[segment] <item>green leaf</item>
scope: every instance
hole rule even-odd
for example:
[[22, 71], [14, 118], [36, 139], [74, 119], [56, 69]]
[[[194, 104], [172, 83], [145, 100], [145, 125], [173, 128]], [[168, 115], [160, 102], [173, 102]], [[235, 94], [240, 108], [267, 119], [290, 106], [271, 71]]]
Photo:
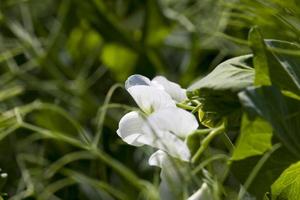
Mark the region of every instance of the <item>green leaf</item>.
[[[287, 167], [291, 164], [298, 160], [291, 154], [289, 152], [283, 145], [271, 155], [264, 164], [252, 181], [247, 191], [248, 192], [256, 197], [257, 200], [263, 199], [266, 193], [270, 191], [271, 186], [274, 182]], [[258, 156], [247, 157], [246, 159], [234, 161], [231, 166], [231, 171], [241, 184], [245, 183], [249, 176], [249, 174], [258, 163], [262, 155]]]
[[239, 109], [240, 105], [239, 101], [237, 97], [237, 93], [247, 87], [253, 84], [254, 73], [254, 69], [252, 67], [252, 55], [247, 55], [234, 58], [226, 61], [217, 66], [212, 72], [188, 88], [187, 94], [190, 99], [196, 99], [200, 101], [201, 105], [200, 109], [198, 113], [199, 118], [203, 125], [210, 127], [214, 127], [218, 126], [221, 122], [224, 116], [230, 116], [230, 125], [233, 126], [236, 124], [239, 124], [240, 113]]
[[271, 187], [272, 193], [272, 199], [277, 200], [299, 200], [300, 198], [300, 162], [296, 162], [298, 163], [293, 164], [285, 170], [284, 171]]
[[255, 28], [250, 31], [249, 35], [249, 39], [250, 45], [253, 51], [254, 56], [253, 61], [255, 69], [255, 85], [271, 85], [270, 80], [273, 86], [274, 85], [278, 87], [283, 90], [287, 90], [299, 95], [300, 93], [300, 70], [298, 66], [300, 65], [300, 46], [294, 43], [284, 41], [276, 40], [263, 40], [258, 30]]
[[224, 62], [219, 65], [210, 73], [206, 76], [200, 80], [191, 85], [188, 89], [188, 93], [190, 96], [195, 95], [210, 95], [211, 93], [215, 93], [226, 92], [235, 93], [249, 86], [253, 85], [254, 71], [252, 64], [252, 55], [245, 55], [230, 59]]
[[266, 40], [266, 44], [270, 51], [274, 56], [288, 75], [288, 76], [297, 88], [298, 89], [296, 92], [300, 93], [300, 67], [299, 69], [300, 61], [300, 46], [294, 43], [284, 41], [276, 40]]
[[271, 124], [275, 134], [290, 151], [292, 153], [299, 158], [300, 148], [300, 138], [299, 134], [300, 126], [300, 115], [299, 111], [300, 109], [300, 101], [295, 99], [284, 96], [276, 87], [272, 86], [264, 86], [259, 88], [248, 88], [244, 91], [239, 93], [239, 97], [243, 105], [246, 109], [252, 116], [259, 115]]
[[249, 119], [249, 116], [245, 113], [242, 118], [242, 122], [241, 131], [237, 144], [232, 156], [232, 160], [239, 160], [244, 159], [248, 157], [256, 155], [260, 155], [271, 148], [272, 146], [271, 140], [272, 136], [272, 128], [269, 123], [260, 117], [256, 117], [255, 119]]

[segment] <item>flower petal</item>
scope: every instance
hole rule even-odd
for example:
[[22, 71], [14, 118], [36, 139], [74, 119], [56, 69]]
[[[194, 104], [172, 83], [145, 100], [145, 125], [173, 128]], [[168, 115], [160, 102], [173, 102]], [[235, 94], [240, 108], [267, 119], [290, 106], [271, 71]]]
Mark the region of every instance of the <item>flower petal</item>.
[[170, 81], [164, 77], [162, 76], [157, 76], [151, 81], [152, 85], [156, 86], [159, 88], [163, 88], [176, 102], [180, 102], [186, 99], [187, 99], [186, 92], [186, 90], [180, 87], [181, 86], [175, 83]]
[[162, 169], [161, 174], [161, 178], [164, 179], [170, 179], [179, 181], [180, 178], [180, 174], [184, 174], [186, 172], [184, 172], [187, 168], [188, 164], [180, 161], [181, 160], [176, 160], [168, 155], [167, 153], [161, 150], [158, 150], [152, 154], [148, 161], [149, 165], [154, 166], [160, 167]]
[[213, 197], [207, 184], [208, 183], [203, 183], [200, 189], [187, 199], [188, 200], [204, 200], [213, 199]]
[[128, 78], [125, 83], [125, 88], [128, 89], [133, 86], [140, 85], [144, 85], [149, 86], [151, 85], [151, 81], [146, 77], [138, 74], [134, 74], [136, 75], [133, 75], [129, 77]]
[[184, 110], [180, 108], [175, 107], [173, 108], [168, 108], [162, 109], [150, 115], [147, 121], [155, 130], [156, 131], [160, 130], [161, 131], [167, 131], [172, 133], [182, 138], [184, 138], [198, 128], [198, 123], [194, 115], [189, 112]]
[[[157, 125], [153, 124], [149, 123], [145, 123], [142, 129], [145, 135], [148, 139], [148, 145], [157, 148], [166, 152], [171, 156], [179, 159], [185, 161], [189, 161], [191, 155], [189, 150], [185, 142], [175, 135], [173, 134], [169, 131], [164, 130], [160, 130], [155, 126]], [[150, 114], [149, 119], [151, 116]]]
[[128, 91], [134, 99], [137, 104], [144, 112], [148, 114], [166, 107], [176, 107], [175, 103], [167, 93], [152, 86], [139, 85], [137, 86], [132, 86], [126, 90], [128, 90]]
[[182, 199], [179, 197], [182, 197], [182, 193], [185, 191], [185, 187], [182, 187], [182, 183], [184, 182], [184, 177], [183, 179], [184, 174], [185, 174], [189, 173], [190, 169], [188, 163], [182, 162], [171, 157], [163, 151], [159, 150], [154, 153], [153, 153], [149, 159], [149, 164], [153, 166], [157, 166], [161, 168], [161, 174], [160, 172], [161, 181], [159, 189], [160, 193], [160, 199], [167, 200]]
[[167, 158], [168, 155], [163, 151], [162, 150], [158, 150], [152, 154], [149, 159], [148, 162], [150, 166], [156, 166], [162, 168], [163, 166], [163, 164]]
[[117, 131], [117, 133], [122, 139], [122, 140], [131, 145], [136, 146], [141, 146], [145, 144], [139, 141], [141, 141], [146, 140], [142, 137], [144, 137], [142, 133], [142, 127], [145, 121], [139, 113], [135, 111], [133, 111], [128, 113], [122, 117], [119, 123], [119, 127]]
[[[183, 141], [171, 133], [167, 131], [161, 132], [163, 131], [158, 131], [156, 135], [160, 137], [157, 137], [156, 136], [155, 133], [154, 134], [152, 130], [152, 137], [155, 137], [157, 138], [153, 139], [150, 145], [159, 149], [166, 151], [169, 155], [179, 159], [183, 161], [187, 161], [187, 163], [190, 159], [190, 153], [189, 149], [184, 141]], [[147, 135], [146, 136], [146, 137], [151, 138], [151, 136]]]

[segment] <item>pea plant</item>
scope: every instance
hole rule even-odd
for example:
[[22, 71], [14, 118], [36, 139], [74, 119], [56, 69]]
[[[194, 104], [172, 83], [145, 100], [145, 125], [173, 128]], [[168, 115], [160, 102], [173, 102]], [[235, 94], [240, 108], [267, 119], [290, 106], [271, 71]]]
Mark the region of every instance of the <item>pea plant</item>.
[[186, 199], [190, 200], [227, 199], [254, 199], [277, 200], [281, 199], [296, 200], [300, 198], [300, 181], [299, 177], [300, 167], [299, 159], [300, 151], [300, 139], [299, 135], [300, 125], [300, 46], [291, 42], [276, 40], [263, 40], [258, 29], [254, 27], [249, 34], [249, 43], [253, 53], [233, 58], [226, 61], [217, 66], [213, 71], [196, 81], [189, 87], [185, 89], [161, 76], [158, 76], [151, 80], [141, 75], [131, 75], [125, 83], [125, 87], [139, 108], [128, 113], [121, 118], [117, 133], [124, 142], [137, 147], [145, 145], [151, 147], [156, 150], [149, 158], [148, 165], [160, 167], [160, 175], [159, 194], [161, 199]]
[[232, 200], [300, 200], [300, 165], [299, 161], [300, 99], [300, 4], [295, 0], [93, 0], [86, 1], [79, 0], [0, 0], [0, 200], [36, 199], [41, 200], [81, 199], [86, 200]]

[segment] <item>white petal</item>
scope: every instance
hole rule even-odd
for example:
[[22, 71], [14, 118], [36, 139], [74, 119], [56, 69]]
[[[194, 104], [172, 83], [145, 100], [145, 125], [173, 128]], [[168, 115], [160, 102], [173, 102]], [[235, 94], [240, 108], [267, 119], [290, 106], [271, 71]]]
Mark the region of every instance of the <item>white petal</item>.
[[213, 198], [209, 188], [207, 184], [205, 183], [203, 183], [200, 189], [187, 199], [188, 200], [208, 200]]
[[183, 161], [187, 161], [187, 163], [190, 159], [190, 152], [185, 142], [173, 134], [167, 131], [156, 130], [158, 129], [152, 127], [146, 123], [145, 124], [142, 129], [148, 139], [148, 143], [150, 141], [149, 145], [153, 147], [157, 148], [166, 152], [171, 156], [179, 159]]
[[162, 168], [163, 166], [163, 164], [166, 160], [168, 156], [164, 151], [160, 150], [159, 150], [155, 152], [150, 156], [150, 157], [148, 161], [149, 165], [152, 166], [156, 166]]
[[135, 74], [137, 75], [133, 75], [128, 78], [125, 83], [125, 88], [128, 89], [133, 86], [140, 85], [147, 85], [145, 86], [149, 85], [148, 86], [152, 83], [151, 82], [147, 77], [141, 75]]
[[152, 154], [148, 161], [149, 165], [154, 166], [160, 167], [162, 169], [161, 174], [161, 178], [164, 179], [170, 179], [174, 180], [179, 181], [180, 177], [180, 173], [183, 174], [186, 169], [187, 163], [179, 162], [178, 161], [180, 160], [176, 160], [168, 155], [168, 154], [161, 150], [158, 150]]
[[175, 107], [173, 108], [168, 108], [162, 109], [150, 115], [147, 121], [155, 130], [156, 131], [160, 130], [161, 131], [167, 131], [172, 133], [182, 138], [184, 138], [198, 128], [198, 123], [194, 115], [189, 112], [184, 110], [180, 108]]
[[190, 153], [189, 149], [184, 141], [183, 141], [176, 136], [169, 132], [165, 131], [164, 132], [160, 131], [159, 130], [158, 135], [162, 135], [161, 136], [152, 142], [152, 146], [160, 149], [165, 151], [170, 155], [183, 161], [189, 161], [191, 156]]
[[128, 90], [128, 91], [134, 99], [137, 104], [145, 113], [149, 114], [160, 109], [168, 107], [176, 107], [175, 103], [167, 93], [152, 86], [139, 85], [137, 86], [132, 86], [126, 90]]
[[181, 199], [182, 195], [181, 195], [184, 190], [184, 187], [182, 187], [183, 179], [184, 174], [189, 173], [189, 168], [187, 163], [182, 162], [178, 162], [178, 160], [175, 160], [163, 151], [159, 150], [152, 154], [152, 155], [149, 160], [149, 164], [153, 166], [157, 166], [161, 168], [161, 172], [160, 177], [161, 177], [161, 181], [159, 189], [160, 193], [160, 199], [167, 200]]
[[128, 113], [122, 117], [119, 123], [119, 130], [118, 128], [117, 133], [122, 139], [122, 140], [131, 145], [137, 146], [141, 146], [145, 143], [139, 142], [145, 139], [142, 133], [142, 128], [143, 124], [145, 121], [142, 117], [138, 112], [133, 111], [129, 113]]
[[176, 102], [180, 102], [186, 99], [187, 99], [186, 92], [186, 90], [180, 87], [181, 86], [177, 84], [168, 80], [165, 77], [161, 76], [157, 76], [151, 81], [152, 85], [156, 86], [159, 88], [163, 88]]

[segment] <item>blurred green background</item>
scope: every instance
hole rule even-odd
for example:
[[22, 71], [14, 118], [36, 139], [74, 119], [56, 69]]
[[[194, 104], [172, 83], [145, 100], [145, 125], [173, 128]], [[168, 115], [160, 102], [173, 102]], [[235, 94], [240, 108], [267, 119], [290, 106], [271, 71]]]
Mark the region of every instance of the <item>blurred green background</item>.
[[[139, 73], [151, 78], [157, 75], [163, 75], [185, 87], [209, 72], [222, 61], [232, 57], [249, 53], [247, 38], [251, 27], [258, 26], [264, 37], [298, 42], [300, 27], [300, 8], [295, 0], [104, 0], [0, 0], [0, 167], [9, 177], [0, 179], [0, 190], [5, 198], [10, 197], [17, 199], [146, 199], [151, 197], [151, 193], [159, 183], [159, 171], [147, 165], [147, 159], [152, 150], [145, 147], [138, 150], [123, 143], [115, 134], [120, 117], [134, 106], [133, 101], [121, 86], [129, 75]], [[147, 191], [136, 182], [146, 180]]]

